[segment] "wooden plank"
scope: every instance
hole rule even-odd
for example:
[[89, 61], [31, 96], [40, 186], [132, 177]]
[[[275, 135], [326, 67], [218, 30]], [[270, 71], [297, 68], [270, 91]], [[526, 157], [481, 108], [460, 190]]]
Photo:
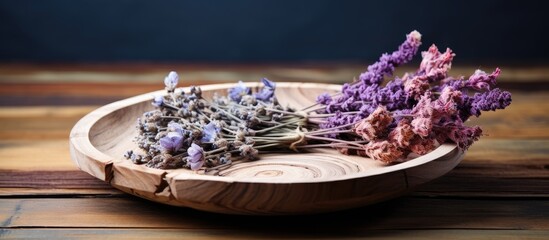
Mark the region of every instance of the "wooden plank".
[[32, 171], [0, 171], [0, 188], [6, 188], [10, 187], [15, 188], [40, 188], [49, 189], [53, 188], [66, 189], [80, 189], [84, 188], [89, 189], [111, 189], [112, 187], [107, 183], [91, 176], [89, 174], [82, 171], [71, 171], [67, 170], [63, 171], [46, 171], [42, 170]]
[[197, 229], [230, 229], [246, 227], [251, 229], [262, 228], [272, 229], [275, 224], [277, 231], [287, 229], [344, 229], [348, 231], [371, 229], [480, 229], [549, 230], [549, 201], [525, 199], [514, 200], [472, 199], [442, 199], [405, 197], [367, 207], [328, 214], [262, 218], [258, 217], [212, 214], [188, 209], [156, 204], [148, 201], [132, 197], [123, 199], [115, 198], [62, 198], [0, 199], [1, 227], [17, 228], [40, 227], [125, 228], [174, 228]]
[[0, 107], [0, 139], [4, 140], [11, 139], [31, 139], [35, 140], [68, 139], [69, 134], [71, 129], [76, 123], [80, 119], [85, 115], [99, 107], [97, 106], [81, 106], [79, 107]]
[[[267, 77], [279, 82], [283, 79], [310, 82], [322, 82], [349, 81], [364, 71], [371, 62], [341, 62], [337, 63], [333, 62], [327, 63], [317, 62], [319, 63], [293, 63], [215, 64], [186, 63], [170, 64], [136, 63], [126, 64], [122, 63], [106, 64], [38, 64], [6, 63], [0, 64], [0, 82], [140, 82], [154, 82], [162, 79], [169, 71], [174, 70], [185, 76], [184, 80], [193, 81], [208, 79], [219, 82], [224, 81], [232, 82], [241, 79], [245, 81], [258, 80], [262, 77]], [[484, 65], [480, 67], [487, 72], [499, 67], [503, 70], [499, 78], [500, 82], [517, 81], [522, 82], [549, 81], [549, 68], [544, 64], [521, 66], [509, 64], [497, 65]], [[450, 76], [470, 76], [479, 66], [475, 65], [453, 64]], [[416, 70], [416, 66], [406, 65], [397, 68], [394, 76], [400, 76], [405, 72], [411, 72]]]
[[11, 141], [6, 141], [0, 140], [0, 170], [18, 170], [22, 171], [45, 170], [77, 170], [77, 166], [71, 161], [69, 151], [68, 134], [65, 140], [47, 140], [41, 141], [33, 140], [19, 141], [21, 140]]
[[308, 239], [316, 238], [321, 239], [364, 239], [381, 240], [401, 238], [411, 240], [434, 239], [453, 239], [457, 240], [488, 239], [509, 240], [513, 239], [534, 240], [545, 240], [549, 234], [549, 231], [541, 230], [456, 230], [452, 229], [446, 230], [430, 230], [426, 229], [412, 230], [360, 230], [348, 231], [348, 229], [334, 228], [309, 230], [311, 229], [295, 229], [282, 231], [269, 229], [251, 229], [244, 226], [238, 229], [129, 229], [125, 228], [119, 229], [99, 229], [77, 228], [42, 229], [38, 228], [22, 229], [0, 229], [0, 237], [7, 239], [57, 239], [61, 240], [68, 239], [118, 239], [122, 240], [127, 239], [131, 240], [136, 239], [195, 239], [199, 240], [218, 239]]
[[[470, 148], [462, 162], [448, 174], [439, 179], [416, 190], [415, 195], [467, 197], [476, 196], [492, 197], [496, 196], [511, 197], [547, 197], [549, 193], [549, 154], [547, 150], [549, 140], [519, 140], [485, 139], [478, 142]], [[103, 194], [105, 189], [111, 188], [101, 181], [77, 169], [75, 165], [71, 162], [66, 141], [0, 141], [0, 185], [5, 191], [0, 195], [10, 196], [9, 188], [13, 188], [13, 195], [25, 194], [25, 192], [16, 188], [27, 188], [27, 193], [35, 195], [45, 194], [46, 195], [55, 194], [54, 189], [59, 189], [57, 194], [66, 194], [71, 193], [70, 189], [74, 189], [74, 194], [81, 194], [83, 189], [87, 189], [85, 194]], [[44, 189], [42, 194], [39, 189]]]
[[112, 188], [70, 188], [66, 189], [62, 188], [29, 188], [25, 187], [21, 188], [9, 187], [4, 188], [0, 188], [0, 198], [13, 198], [36, 197], [55, 197], [62, 196], [69, 197], [67, 196], [78, 197], [125, 197], [129, 195], [116, 189]]

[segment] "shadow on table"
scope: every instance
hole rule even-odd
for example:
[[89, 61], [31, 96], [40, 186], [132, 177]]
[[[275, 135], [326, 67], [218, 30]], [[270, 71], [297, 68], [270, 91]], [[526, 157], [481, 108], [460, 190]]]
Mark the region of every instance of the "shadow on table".
[[[148, 211], [155, 211], [165, 217], [166, 221], [176, 221], [191, 222], [196, 229], [210, 229], [221, 230], [220, 234], [224, 234], [224, 230], [231, 232], [244, 233], [248, 236], [252, 235], [284, 238], [290, 236], [313, 237], [352, 237], [390, 234], [392, 231], [383, 230], [411, 230], [481, 228], [480, 226], [492, 226], [496, 228], [505, 228], [504, 218], [513, 216], [517, 211], [534, 213], [538, 211], [534, 207], [527, 209], [509, 209], [512, 200], [505, 201], [494, 205], [494, 201], [483, 199], [465, 199], [418, 197], [406, 196], [400, 198], [360, 208], [330, 213], [308, 215], [286, 216], [251, 216], [218, 214], [199, 211], [192, 209], [175, 207], [148, 202], [142, 199], [135, 201], [144, 201], [149, 207]], [[212, 234], [212, 231], [208, 230], [208, 234]]]

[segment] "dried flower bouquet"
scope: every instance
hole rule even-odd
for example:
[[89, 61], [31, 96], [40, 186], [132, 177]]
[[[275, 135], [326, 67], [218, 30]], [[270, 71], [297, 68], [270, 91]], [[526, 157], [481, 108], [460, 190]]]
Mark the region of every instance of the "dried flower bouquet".
[[435, 45], [422, 53], [422, 61], [417, 71], [404, 74], [400, 77], [392, 77], [395, 68], [412, 60], [421, 45], [421, 36], [416, 30], [407, 35], [406, 40], [391, 54], [384, 54], [353, 82], [344, 84], [337, 94], [324, 93], [317, 97], [316, 104], [302, 109], [281, 106], [276, 98], [276, 83], [264, 78], [261, 90], [255, 93], [241, 82], [222, 95], [218, 94], [211, 99], [203, 99], [200, 87], [191, 87], [188, 93], [176, 87], [180, 78], [176, 72], [170, 72], [164, 79], [167, 94], [153, 98], [154, 110], [144, 113], [137, 123], [139, 134], [136, 140], [140, 150], [127, 152], [125, 157], [137, 164], [144, 164], [149, 167], [163, 169], [188, 168], [192, 170], [214, 173], [219, 169], [230, 167], [235, 161], [250, 161], [258, 159], [261, 151], [304, 151], [309, 148], [329, 147], [338, 149], [342, 154], [355, 154], [389, 164], [408, 160], [416, 156], [428, 153], [442, 143], [449, 141], [456, 143], [460, 149], [465, 150], [481, 137], [482, 131], [479, 126], [468, 126], [464, 123], [472, 116], [479, 117], [482, 111], [492, 111], [506, 108], [511, 102], [511, 94], [496, 87], [496, 80], [501, 71], [497, 67], [491, 74], [477, 69], [469, 78], [448, 76], [455, 54], [449, 49], [441, 53]]

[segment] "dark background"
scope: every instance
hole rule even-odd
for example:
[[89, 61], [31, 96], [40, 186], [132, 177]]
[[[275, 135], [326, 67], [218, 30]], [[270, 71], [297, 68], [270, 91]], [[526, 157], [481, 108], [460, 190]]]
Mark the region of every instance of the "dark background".
[[481, 63], [490, 61], [511, 63], [547, 62], [549, 54], [548, 41], [549, 22], [543, 1], [351, 1], [320, 0], [314, 1], [282, 0], [180, 1], [120, 0], [116, 1], [100, 0], [41, 0], [0, 1], [0, 62], [146, 62], [187, 61], [212, 62], [266, 62], [363, 61], [372, 61], [384, 52], [391, 51], [404, 40], [405, 34], [416, 28], [423, 36], [423, 51], [433, 42], [442, 48], [451, 47], [457, 54], [456, 61]]

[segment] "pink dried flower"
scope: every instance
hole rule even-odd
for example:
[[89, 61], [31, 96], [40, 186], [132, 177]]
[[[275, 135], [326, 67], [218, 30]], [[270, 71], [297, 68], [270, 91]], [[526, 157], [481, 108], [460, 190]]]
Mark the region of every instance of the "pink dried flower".
[[459, 120], [453, 122], [449, 122], [444, 125], [445, 132], [449, 139], [458, 144], [458, 148], [465, 150], [469, 148], [473, 143], [479, 139], [482, 134], [482, 129], [478, 126], [470, 127], [466, 126]]
[[364, 147], [367, 155], [371, 158], [388, 164], [396, 161], [403, 156], [403, 151], [393, 144], [386, 140], [381, 141], [371, 141]]
[[447, 48], [445, 53], [440, 53], [437, 48], [434, 44], [426, 51], [422, 52], [422, 57], [423, 59], [420, 65], [419, 72], [423, 72], [427, 77], [431, 79], [431, 81], [442, 80], [448, 76], [448, 72], [451, 68], [452, 60], [455, 55], [451, 49]]
[[414, 136], [415, 135], [412, 129], [412, 127], [409, 120], [404, 118], [400, 121], [399, 122], [396, 128], [395, 128], [390, 132], [388, 137], [390, 141], [398, 147], [401, 148], [405, 148], [409, 145], [411, 140]]
[[408, 149], [412, 152], [419, 155], [423, 155], [428, 153], [436, 148], [437, 144], [436, 140], [432, 138], [424, 138], [417, 136], [412, 139], [412, 140]]
[[431, 92], [426, 92], [420, 99], [419, 101], [409, 114], [411, 114], [420, 117], [431, 117], [433, 114], [433, 110], [431, 96]]
[[393, 119], [389, 112], [387, 110], [385, 106], [380, 106], [366, 118], [355, 124], [354, 130], [357, 134], [361, 136], [366, 140], [370, 141], [375, 139], [380, 136], [387, 131], [387, 127], [392, 123]]
[[433, 103], [434, 113], [434, 118], [439, 119], [444, 116], [449, 116], [454, 115], [458, 112], [458, 108], [463, 102], [463, 95], [461, 91], [453, 89], [452, 87], [446, 86], [442, 91], [438, 99]]
[[499, 75], [501, 71], [498, 67], [496, 70], [490, 74], [488, 74], [480, 69], [476, 70], [474, 74], [470, 76], [470, 78], [465, 82], [465, 86], [473, 89], [481, 91], [484, 90], [489, 90], [496, 85], [496, 80]]
[[412, 98], [416, 100], [419, 100], [424, 93], [430, 88], [429, 82], [427, 77], [423, 76], [410, 76], [409, 74], [405, 74], [403, 77], [404, 83], [404, 91], [406, 92], [407, 96]]
[[412, 120], [411, 124], [413, 132], [418, 135], [422, 137], [428, 137], [432, 129], [433, 125], [433, 123], [432, 118], [423, 117], [419, 117]]

